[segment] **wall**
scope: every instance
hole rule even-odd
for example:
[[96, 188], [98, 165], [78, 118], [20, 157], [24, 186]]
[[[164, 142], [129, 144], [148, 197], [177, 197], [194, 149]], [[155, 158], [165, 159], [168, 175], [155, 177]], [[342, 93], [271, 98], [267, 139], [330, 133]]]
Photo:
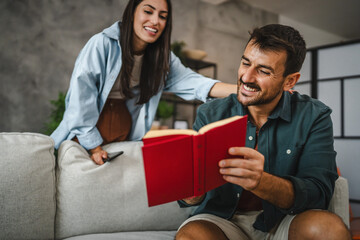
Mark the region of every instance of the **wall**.
[[[259, 9], [253, 8], [248, 4], [231, 1], [218, 5], [214, 5], [200, 1], [173, 1], [173, 9], [177, 9], [174, 13], [174, 29], [172, 37], [174, 41], [186, 41], [186, 48], [192, 48], [205, 50], [208, 54], [204, 60], [217, 63], [217, 67], [218, 71], [217, 78], [224, 82], [236, 84], [237, 78], [237, 72], [242, 54], [249, 37], [249, 31], [256, 26], [260, 26], [271, 23], [276, 23], [278, 19], [277, 15], [272, 14]], [[177, 113], [178, 118], [188, 120], [189, 124], [192, 125], [192, 107], [189, 106], [179, 105]], [[199, 71], [206, 76], [213, 77], [212, 68]]]
[[[35, 1], [21, 0], [3, 0], [0, 4], [0, 28], [2, 35], [0, 42], [0, 79], [1, 83], [0, 94], [0, 131], [21, 131], [42, 132], [51, 110], [50, 100], [56, 99], [59, 91], [66, 92], [76, 57], [83, 46], [92, 35], [99, 32], [120, 18], [127, 2], [123, 0], [107, 0], [103, 1], [95, 0], [39, 0]], [[260, 25], [277, 21], [277, 16], [267, 13], [244, 4], [232, 3], [227, 3], [217, 6], [195, 0], [185, 0], [181, 1], [172, 1], [174, 14], [173, 40], [182, 40], [186, 42], [188, 48], [199, 48], [208, 52], [207, 60], [218, 63], [218, 76], [222, 81], [235, 83], [237, 70], [241, 53], [248, 36], [247, 32], [255, 25]], [[181, 114], [187, 112], [180, 108]], [[185, 114], [185, 118], [192, 118]]]
[[0, 131], [22, 131], [41, 132], [45, 122], [48, 118], [51, 108], [49, 101], [57, 98], [58, 92], [67, 90], [72, 69], [77, 55], [82, 47], [90, 37], [118, 19], [124, 6], [124, 1], [106, 0], [107, 1], [88, 0], [66, 1], [48, 0], [29, 1], [25, 0], [6, 0], [0, 2], [0, 28], [2, 35], [0, 39], [0, 79], [1, 83], [0, 94]]

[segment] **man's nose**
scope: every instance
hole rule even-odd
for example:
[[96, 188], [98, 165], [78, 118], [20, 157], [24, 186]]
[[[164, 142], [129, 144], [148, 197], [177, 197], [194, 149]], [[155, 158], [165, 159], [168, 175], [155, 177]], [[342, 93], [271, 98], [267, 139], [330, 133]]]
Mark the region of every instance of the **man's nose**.
[[256, 73], [256, 69], [255, 69], [251, 67], [244, 69], [242, 72], [241, 78], [243, 82], [254, 82], [255, 80]]

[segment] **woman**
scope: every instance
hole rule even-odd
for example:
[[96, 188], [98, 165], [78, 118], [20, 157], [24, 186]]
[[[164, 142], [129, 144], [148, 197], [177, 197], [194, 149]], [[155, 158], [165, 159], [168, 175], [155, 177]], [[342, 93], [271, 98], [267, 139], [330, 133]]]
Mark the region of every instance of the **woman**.
[[91, 153], [92, 160], [101, 166], [108, 153], [102, 149], [101, 145], [116, 141], [133, 140], [140, 140], [151, 127], [161, 95], [163, 91], [172, 92], [187, 100], [197, 99], [205, 101], [208, 96], [215, 97], [223, 97], [236, 92], [236, 85], [222, 83], [202, 76], [183, 66], [180, 61], [170, 50], [170, 40], [172, 24], [172, 13], [170, 0], [130, 0], [124, 12], [122, 22], [117, 22], [102, 32], [93, 36], [84, 47], [77, 58], [66, 98], [66, 110], [62, 121], [59, 126], [51, 135], [55, 142], [55, 148], [58, 148], [63, 140], [72, 139], [78, 142]]

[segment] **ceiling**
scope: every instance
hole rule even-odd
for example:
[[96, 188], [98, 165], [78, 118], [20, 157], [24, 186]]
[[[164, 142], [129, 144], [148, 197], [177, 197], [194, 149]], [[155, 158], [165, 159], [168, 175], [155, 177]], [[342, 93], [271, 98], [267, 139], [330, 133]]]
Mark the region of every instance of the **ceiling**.
[[[360, 39], [360, 0], [236, 0], [245, 2], [252, 6], [272, 12], [311, 26], [315, 27], [349, 40], [354, 39]], [[201, 0], [208, 2], [213, 2], [213, 4], [219, 4], [228, 0]]]
[[255, 7], [263, 9], [295, 20], [300, 22], [326, 31], [348, 39], [360, 39], [360, 0], [242, 0]]

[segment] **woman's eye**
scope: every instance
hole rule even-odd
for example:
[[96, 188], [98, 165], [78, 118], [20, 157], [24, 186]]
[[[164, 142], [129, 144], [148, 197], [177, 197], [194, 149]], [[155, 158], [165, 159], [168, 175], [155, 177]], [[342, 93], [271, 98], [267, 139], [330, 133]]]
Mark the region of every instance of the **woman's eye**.
[[151, 14], [153, 12], [146, 10], [143, 11], [147, 14]]
[[164, 20], [168, 19], [167, 18], [167, 16], [164, 16], [160, 15], [160, 18]]
[[250, 66], [250, 64], [246, 62], [241, 63], [246, 66]]

